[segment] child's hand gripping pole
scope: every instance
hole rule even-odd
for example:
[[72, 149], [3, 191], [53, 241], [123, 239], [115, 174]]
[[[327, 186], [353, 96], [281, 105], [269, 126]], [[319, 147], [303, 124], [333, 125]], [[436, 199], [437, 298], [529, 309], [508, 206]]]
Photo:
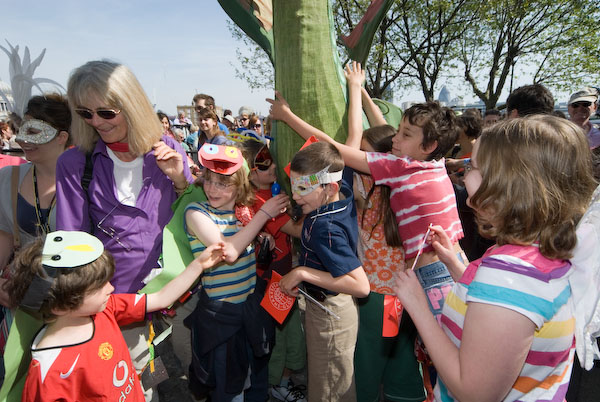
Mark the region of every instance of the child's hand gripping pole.
[[424, 237], [422, 242], [419, 247], [418, 251], [412, 266], [410, 270], [414, 270], [418, 261], [419, 258], [422, 253], [424, 247], [430, 232], [433, 225], [430, 223], [428, 227], [428, 229]]

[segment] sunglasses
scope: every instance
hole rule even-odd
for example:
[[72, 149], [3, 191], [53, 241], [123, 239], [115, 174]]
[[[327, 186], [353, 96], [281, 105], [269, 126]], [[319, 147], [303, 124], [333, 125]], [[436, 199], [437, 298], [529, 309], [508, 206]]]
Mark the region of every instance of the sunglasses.
[[106, 109], [97, 109], [94, 111], [89, 109], [83, 108], [75, 108], [75, 112], [84, 119], [88, 120], [92, 119], [94, 114], [97, 114], [101, 118], [106, 120], [110, 120], [115, 118], [122, 110]]
[[249, 120], [249, 118], [247, 117], [241, 117], [240, 120], [243, 121]]
[[583, 107], [587, 108], [591, 106], [592, 104], [592, 102], [588, 102], [582, 101], [584, 102], [576, 102], [571, 104], [570, 106], [575, 109], [579, 107]]
[[259, 128], [263, 126], [260, 124], [255, 124], [250, 127], [251, 128]]
[[195, 111], [198, 113], [202, 112], [205, 108], [206, 109], [208, 108], [206, 107], [197, 106], [199, 107], [195, 107]]
[[268, 170], [273, 163], [273, 159], [271, 155], [267, 146], [263, 146], [259, 152], [256, 156], [254, 160], [254, 164], [255, 168], [259, 170], [264, 171]]

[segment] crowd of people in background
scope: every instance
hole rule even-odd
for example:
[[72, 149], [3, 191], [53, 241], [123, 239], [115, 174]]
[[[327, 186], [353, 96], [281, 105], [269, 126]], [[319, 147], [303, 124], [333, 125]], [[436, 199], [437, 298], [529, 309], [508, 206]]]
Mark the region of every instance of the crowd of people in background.
[[[600, 93], [592, 86], [573, 91], [568, 101], [568, 116], [556, 112], [553, 94], [541, 84], [523, 86], [510, 93], [503, 109], [455, 111], [434, 101], [408, 107], [398, 127], [390, 126], [364, 88], [365, 71], [355, 62], [343, 70], [348, 86], [348, 138], [343, 145], [297, 116], [277, 92], [268, 117], [257, 115], [251, 107], [218, 111], [213, 97], [204, 93], [193, 96], [194, 120], [183, 111], [173, 115], [155, 111], [134, 74], [123, 64], [92, 60], [71, 72], [66, 93], [32, 96], [23, 115], [1, 123], [0, 218], [0, 303], [3, 307], [0, 346], [21, 345], [22, 355], [4, 361], [8, 391], [26, 401], [116, 399], [159, 401], [153, 374], [158, 363], [154, 351], [155, 327], [172, 328], [171, 343], [189, 389], [187, 398], [216, 401], [360, 401], [549, 400], [588, 401], [598, 397], [599, 368], [582, 371], [575, 354], [569, 278], [578, 222], [590, 204], [600, 176], [600, 126], [594, 122]], [[286, 124], [306, 140], [318, 139], [293, 156], [288, 177], [279, 175], [269, 147], [277, 138], [270, 129], [273, 121]], [[282, 296], [295, 301], [286, 320], [280, 325], [260, 306], [270, 280], [277, 277]], [[19, 384], [13, 373], [26, 364], [27, 379]], [[23, 331], [23, 314], [39, 319]], [[289, 179], [291, 196], [278, 192]], [[363, 111], [371, 127], [363, 132]]]

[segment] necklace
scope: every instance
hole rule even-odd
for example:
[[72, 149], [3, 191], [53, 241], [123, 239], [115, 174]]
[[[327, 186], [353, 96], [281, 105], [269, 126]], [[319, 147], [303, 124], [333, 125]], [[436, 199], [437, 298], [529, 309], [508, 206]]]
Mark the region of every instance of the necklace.
[[49, 216], [53, 206], [55, 202], [55, 194], [54, 194], [49, 207], [47, 217], [43, 214], [41, 209], [38, 188], [36, 171], [36, 167], [34, 164], [33, 169], [33, 187], [35, 199], [35, 207], [38, 225], [46, 235], [51, 232], [49, 221]]

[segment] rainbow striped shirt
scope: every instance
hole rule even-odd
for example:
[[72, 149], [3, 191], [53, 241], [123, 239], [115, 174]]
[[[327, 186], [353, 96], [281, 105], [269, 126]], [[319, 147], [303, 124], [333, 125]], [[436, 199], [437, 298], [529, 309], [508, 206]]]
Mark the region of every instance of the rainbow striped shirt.
[[[546, 259], [536, 246], [525, 246], [505, 245], [488, 250], [482, 258], [471, 263], [460, 280], [446, 298], [441, 319], [442, 328], [456, 346], [460, 347], [465, 316], [469, 302], [475, 302], [496, 305], [518, 312], [526, 316], [537, 326], [531, 347], [519, 376], [503, 401], [564, 401], [569, 382], [574, 356], [574, 334], [575, 322], [572, 305], [569, 301], [571, 297], [571, 290], [568, 280], [572, 268], [568, 261]], [[456, 401], [444, 385], [440, 377], [434, 392], [437, 401]]]
[[[252, 244], [250, 244], [232, 266], [224, 262], [216, 265], [212, 268], [204, 271], [201, 278], [201, 283], [210, 299], [235, 303], [242, 303], [254, 291], [256, 280], [256, 269], [254, 248]], [[238, 221], [234, 211], [223, 211], [211, 207], [208, 202], [199, 203], [195, 202], [188, 205], [185, 211], [192, 210], [198, 211], [208, 216], [219, 228], [225, 237], [232, 236], [237, 233], [241, 225]], [[197, 237], [189, 232], [184, 218], [184, 226], [194, 258], [207, 248]]]

